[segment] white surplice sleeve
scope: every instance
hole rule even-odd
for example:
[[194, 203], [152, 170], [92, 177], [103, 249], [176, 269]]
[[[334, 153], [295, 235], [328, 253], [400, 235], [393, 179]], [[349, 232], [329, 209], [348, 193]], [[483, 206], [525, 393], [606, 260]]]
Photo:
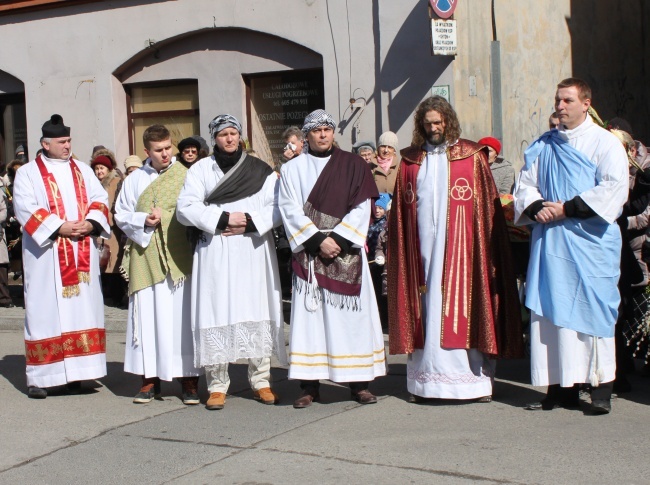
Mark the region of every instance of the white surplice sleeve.
[[[176, 217], [181, 224], [188, 226], [193, 226], [210, 234], [214, 234], [223, 211], [214, 204], [206, 205], [205, 201], [209, 194], [207, 183], [207, 176], [203, 173], [204, 167], [198, 162], [188, 170], [183, 188], [178, 198]], [[210, 186], [209, 188], [210, 192], [214, 187]]]
[[370, 221], [371, 209], [371, 205], [370, 198], [352, 209], [333, 230], [333, 232], [353, 243], [353, 247], [364, 247], [366, 242], [368, 229]]
[[282, 166], [280, 181], [280, 185], [278, 201], [279, 208], [285, 228], [287, 237], [293, 252], [300, 252], [303, 248], [303, 243], [320, 231], [306, 214], [305, 216], [303, 208], [304, 203], [299, 197], [295, 187], [299, 187], [299, 180], [292, 180], [292, 172], [284, 169], [289, 165]]
[[513, 194], [514, 202], [514, 224], [521, 225], [537, 223], [524, 214], [524, 210], [530, 206], [535, 201], [543, 199], [538, 186], [538, 162], [537, 160], [527, 169], [522, 169], [517, 180]]
[[277, 173], [273, 172], [268, 176], [262, 189], [261, 190], [263, 198], [263, 205], [261, 209], [257, 211], [248, 211], [254, 224], [258, 234], [262, 236], [281, 223], [281, 217], [278, 206], [279, 183]]
[[42, 200], [44, 189], [40, 189], [37, 184], [42, 185], [42, 179], [34, 162], [29, 163], [16, 172], [13, 190], [13, 197], [15, 216], [23, 228], [33, 239], [39, 247], [46, 248], [54, 243], [49, 237], [65, 222], [55, 214], [50, 212], [46, 202]]
[[622, 212], [622, 208], [628, 198], [629, 186], [629, 175], [627, 155], [622, 144], [612, 136], [613, 141], [607, 140], [609, 144], [598, 155], [596, 174], [596, 186], [580, 194], [580, 198], [595, 212], [610, 224], [614, 222]]
[[125, 233], [127, 237], [140, 246], [146, 248], [150, 242], [154, 229], [144, 225], [148, 214], [145, 212], [136, 212], [137, 201], [140, 194], [138, 181], [140, 177], [149, 177], [146, 172], [137, 171], [125, 179], [117, 201], [115, 205], [115, 221], [120, 229]]

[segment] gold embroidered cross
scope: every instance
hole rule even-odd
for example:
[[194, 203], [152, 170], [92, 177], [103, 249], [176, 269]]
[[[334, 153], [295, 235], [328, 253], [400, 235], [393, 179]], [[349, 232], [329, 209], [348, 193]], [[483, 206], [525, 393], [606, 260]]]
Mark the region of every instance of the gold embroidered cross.
[[34, 349], [32, 349], [32, 355], [38, 358], [38, 361], [41, 362], [45, 360], [45, 358], [48, 354], [48, 350], [41, 345], [43, 344], [36, 344]]
[[89, 339], [87, 334], [83, 333], [80, 337], [76, 344], [78, 348], [83, 348], [83, 351], [86, 353], [90, 351], [90, 345], [92, 345], [93, 341]]

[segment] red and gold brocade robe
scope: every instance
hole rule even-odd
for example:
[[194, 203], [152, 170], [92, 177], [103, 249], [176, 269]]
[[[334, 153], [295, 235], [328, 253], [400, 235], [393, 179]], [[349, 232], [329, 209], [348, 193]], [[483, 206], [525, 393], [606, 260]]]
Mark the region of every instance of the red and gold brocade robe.
[[[491, 174], [484, 147], [470, 141], [462, 139], [447, 149], [449, 181], [445, 260], [442, 285], [443, 305], [440, 341], [443, 349], [476, 349], [491, 356], [516, 358], [522, 356], [523, 348], [521, 314], [506, 225], [498, 193]], [[420, 240], [427, 234], [419, 234], [417, 216], [417, 177], [420, 166], [426, 162], [426, 150], [412, 146], [403, 150], [388, 225], [388, 262], [389, 349], [391, 354], [411, 353], [424, 347], [426, 323], [422, 321], [423, 295], [426, 291], [425, 274], [420, 253]]]

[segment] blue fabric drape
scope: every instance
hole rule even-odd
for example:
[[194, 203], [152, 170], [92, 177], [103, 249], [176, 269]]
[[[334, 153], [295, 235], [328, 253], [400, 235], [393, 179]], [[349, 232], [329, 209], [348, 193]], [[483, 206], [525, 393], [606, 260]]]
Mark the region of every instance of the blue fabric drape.
[[[598, 215], [587, 219], [571, 218], [547, 224], [535, 224], [531, 236], [531, 253], [527, 277], [527, 291], [526, 306], [552, 321], [555, 325], [598, 337], [613, 337], [620, 299], [617, 286], [620, 270], [621, 234], [617, 223], [609, 224]], [[559, 136], [557, 130], [544, 134], [525, 151], [525, 171], [538, 159], [538, 188], [544, 200], [565, 202], [596, 186], [596, 165]]]

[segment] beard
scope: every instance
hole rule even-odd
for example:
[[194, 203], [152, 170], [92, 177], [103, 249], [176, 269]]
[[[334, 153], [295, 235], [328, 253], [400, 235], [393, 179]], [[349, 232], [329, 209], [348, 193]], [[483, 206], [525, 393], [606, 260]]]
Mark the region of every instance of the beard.
[[445, 142], [445, 134], [444, 132], [442, 133], [435, 133], [428, 135], [426, 139], [427, 139], [428, 143], [435, 146], [439, 146]]

